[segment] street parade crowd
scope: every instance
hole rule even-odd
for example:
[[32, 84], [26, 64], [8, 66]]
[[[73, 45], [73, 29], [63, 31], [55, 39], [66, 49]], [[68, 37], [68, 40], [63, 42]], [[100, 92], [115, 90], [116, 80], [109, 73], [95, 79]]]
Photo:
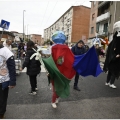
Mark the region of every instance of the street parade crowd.
[[[0, 118], [4, 118], [4, 115], [6, 111], [9, 88], [14, 88], [16, 85], [16, 78], [15, 57], [20, 57], [23, 59], [23, 63], [20, 69], [18, 70], [22, 71], [26, 66], [27, 70], [26, 73], [29, 77], [30, 85], [31, 89], [29, 93], [31, 95], [36, 95], [38, 90], [37, 83], [37, 76], [41, 71], [41, 65], [43, 65], [46, 70], [48, 81], [48, 83], [52, 85], [52, 91], [51, 104], [53, 108], [57, 108], [57, 103], [59, 102], [59, 98], [67, 98], [70, 94], [70, 88], [69, 84], [72, 78], [74, 77], [74, 82], [73, 89], [80, 91], [78, 84], [79, 77], [81, 76], [85, 77], [91, 75], [95, 77], [99, 75], [103, 72], [108, 73], [106, 78], [105, 85], [110, 87], [114, 89], [117, 88], [114, 84], [115, 83], [115, 79], [118, 79], [120, 75], [120, 46], [119, 48], [120, 42], [120, 26], [116, 23], [114, 25], [113, 40], [110, 42], [106, 51], [107, 52], [103, 51], [101, 55], [101, 49], [99, 48], [99, 44], [94, 44], [91, 48], [87, 47], [83, 41], [84, 40], [78, 40], [78, 42], [70, 48], [65, 44], [66, 38], [65, 34], [61, 31], [57, 31], [53, 34], [52, 39], [52, 40], [49, 47], [50, 51], [51, 54], [46, 57], [45, 57], [41, 47], [37, 47], [37, 45], [32, 41], [28, 41], [26, 44], [22, 43], [18, 45], [17, 44], [18, 50], [18, 51], [17, 55], [12, 52], [11, 47], [14, 47], [14, 45], [10, 39], [6, 40], [3, 44], [0, 40]], [[100, 61], [98, 57], [102, 55], [102, 57], [106, 56], [104, 65], [103, 70], [100, 66]]]

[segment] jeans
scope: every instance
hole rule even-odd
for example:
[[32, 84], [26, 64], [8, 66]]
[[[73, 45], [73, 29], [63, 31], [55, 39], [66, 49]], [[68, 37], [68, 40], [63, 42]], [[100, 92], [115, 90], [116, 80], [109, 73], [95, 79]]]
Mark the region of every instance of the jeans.
[[7, 101], [9, 88], [8, 87], [3, 90], [2, 88], [2, 84], [0, 82], [0, 115], [4, 115], [4, 114], [6, 111]]

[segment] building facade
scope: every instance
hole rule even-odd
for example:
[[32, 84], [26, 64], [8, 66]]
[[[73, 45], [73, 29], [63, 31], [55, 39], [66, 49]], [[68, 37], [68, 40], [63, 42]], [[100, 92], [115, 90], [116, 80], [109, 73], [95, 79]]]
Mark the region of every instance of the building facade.
[[96, 22], [98, 11], [98, 1], [93, 1], [92, 3], [91, 1], [91, 6], [90, 19], [89, 33], [89, 39], [94, 38], [96, 35]]
[[52, 36], [54, 32], [58, 30], [62, 30], [65, 34], [67, 38], [67, 41], [66, 41], [68, 45], [71, 45], [71, 43], [75, 43], [79, 41], [81, 39], [85, 41], [83, 42], [86, 42], [89, 36], [89, 29], [90, 13], [90, 9], [89, 7], [81, 6], [73, 6], [69, 8], [56, 22], [49, 27], [45, 29], [44, 30], [44, 39], [45, 41], [53, 39], [52, 38]]
[[42, 45], [42, 36], [38, 34], [30, 34], [30, 40], [31, 40], [35, 43], [39, 45]]
[[109, 22], [108, 31], [109, 41], [111, 41], [113, 36], [113, 26], [115, 22], [120, 21], [120, 1], [111, 1], [110, 6], [110, 15]]
[[112, 40], [113, 34], [113, 26], [115, 22], [120, 21], [120, 13], [119, 15], [120, 7], [120, 1], [92, 1], [91, 4], [91, 12], [89, 33], [89, 41], [96, 37], [96, 36], [103, 39], [107, 42]]
[[13, 33], [6, 31], [2, 32], [1, 30], [0, 33], [0, 40], [3, 41], [7, 39], [11, 39], [13, 42], [15, 37]]

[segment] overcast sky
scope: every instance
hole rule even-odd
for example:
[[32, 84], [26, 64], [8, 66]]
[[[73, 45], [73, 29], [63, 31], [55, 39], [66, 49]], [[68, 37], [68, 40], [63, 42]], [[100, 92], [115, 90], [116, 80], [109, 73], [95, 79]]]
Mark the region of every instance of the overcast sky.
[[[23, 10], [26, 10], [26, 12], [24, 12], [24, 17], [25, 33], [28, 34], [40, 34], [43, 36], [44, 29], [49, 27], [51, 25], [67, 11], [71, 6], [82, 5], [89, 7], [91, 7], [91, 3], [87, 0], [50, 0], [0, 0], [0, 23], [2, 19], [7, 21], [10, 22], [9, 30], [7, 31], [16, 31], [22, 33], [23, 33]], [[0, 30], [2, 30], [1, 27]]]

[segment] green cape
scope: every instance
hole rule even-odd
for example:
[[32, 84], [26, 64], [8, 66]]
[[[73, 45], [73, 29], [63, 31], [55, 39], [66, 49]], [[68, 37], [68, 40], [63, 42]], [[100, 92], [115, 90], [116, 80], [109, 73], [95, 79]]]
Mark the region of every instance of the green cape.
[[51, 55], [49, 58], [42, 58], [44, 64], [46, 68], [50, 75], [51, 80], [55, 81], [54, 82], [54, 85], [56, 93], [59, 97], [64, 98], [68, 97], [70, 93], [70, 88], [69, 84], [71, 80], [66, 78], [63, 74], [62, 75], [56, 66], [52, 57]]

